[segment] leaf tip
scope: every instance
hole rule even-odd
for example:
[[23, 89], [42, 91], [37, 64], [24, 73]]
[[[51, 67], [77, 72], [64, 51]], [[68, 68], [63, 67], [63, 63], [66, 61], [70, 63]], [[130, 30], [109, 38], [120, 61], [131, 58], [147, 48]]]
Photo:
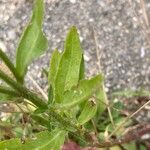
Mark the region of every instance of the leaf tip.
[[72, 26], [70, 29], [69, 33], [76, 33], [77, 34], [78, 33], [77, 30], [76, 26]]
[[77, 30], [76, 26], [73, 26], [72, 25], [71, 30], [77, 31]]

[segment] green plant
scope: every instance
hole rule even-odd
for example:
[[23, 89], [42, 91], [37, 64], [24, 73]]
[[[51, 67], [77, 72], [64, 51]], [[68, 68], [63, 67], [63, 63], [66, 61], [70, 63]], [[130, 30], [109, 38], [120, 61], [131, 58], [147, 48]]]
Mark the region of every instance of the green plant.
[[[0, 150], [25, 150], [29, 149], [32, 150], [36, 149], [41, 150], [59, 150], [66, 139], [72, 139], [76, 141], [82, 146], [107, 147], [120, 144], [120, 140], [119, 142], [104, 141], [106, 132], [111, 133], [114, 127], [111, 123], [111, 119], [113, 119], [116, 126], [120, 120], [118, 119], [125, 119], [119, 113], [112, 111], [112, 118], [106, 117], [102, 115], [107, 107], [106, 102], [106, 94], [104, 90], [104, 79], [102, 73], [89, 79], [85, 79], [84, 72], [84, 60], [83, 53], [76, 28], [72, 27], [67, 35], [63, 52], [61, 53], [56, 49], [52, 54], [50, 65], [50, 69], [48, 71], [48, 82], [49, 86], [48, 93], [48, 100], [31, 91], [25, 86], [24, 81], [28, 66], [34, 59], [39, 57], [47, 48], [47, 41], [42, 31], [43, 9], [44, 9], [43, 0], [36, 0], [32, 17], [22, 36], [16, 52], [16, 64], [15, 66], [1, 49], [0, 52], [0, 59], [4, 62], [14, 76], [12, 77], [0, 69], [0, 77], [3, 82], [0, 86], [0, 101], [10, 103], [14, 103], [18, 105], [25, 106], [25, 114], [34, 120], [38, 126], [42, 126], [41, 132], [34, 134], [26, 139], [26, 136], [21, 143], [19, 136], [13, 139], [1, 141], [0, 144]], [[123, 107], [120, 103], [114, 104], [114, 107], [119, 110]], [[14, 130], [21, 131], [20, 127]], [[28, 104], [32, 109], [27, 109]], [[116, 135], [120, 133], [117, 131]], [[95, 135], [91, 134], [95, 132]], [[32, 121], [30, 123], [32, 126]]]

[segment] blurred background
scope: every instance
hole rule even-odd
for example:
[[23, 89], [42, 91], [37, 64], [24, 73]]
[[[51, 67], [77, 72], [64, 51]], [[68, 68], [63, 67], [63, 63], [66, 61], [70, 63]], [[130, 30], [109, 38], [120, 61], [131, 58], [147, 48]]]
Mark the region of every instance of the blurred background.
[[[84, 52], [85, 63], [87, 71], [87, 77], [94, 74], [98, 73], [100, 68], [104, 74], [106, 90], [108, 93], [128, 89], [136, 90], [139, 89], [150, 90], [150, 0], [72, 0], [45, 0], [46, 5], [44, 23], [44, 30], [49, 42], [49, 47], [46, 54], [45, 54], [38, 60], [34, 61], [34, 63], [30, 65], [29, 70], [30, 75], [42, 88], [46, 90], [46, 81], [42, 75], [42, 68], [48, 68], [50, 58], [52, 51], [56, 48], [63, 51], [63, 46], [66, 34], [71, 26], [74, 25], [77, 27]], [[0, 0], [0, 46], [9, 56], [13, 61], [15, 57], [15, 51], [21, 34], [26, 24], [31, 16], [31, 12], [33, 4], [33, 0]], [[31, 82], [27, 79], [29, 86]]]

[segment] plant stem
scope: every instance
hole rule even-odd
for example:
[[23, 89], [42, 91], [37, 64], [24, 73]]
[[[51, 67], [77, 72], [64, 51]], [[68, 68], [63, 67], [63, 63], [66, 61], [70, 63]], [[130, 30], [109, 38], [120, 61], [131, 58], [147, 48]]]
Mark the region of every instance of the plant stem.
[[[80, 129], [80, 127], [79, 127], [66, 118], [63, 117], [54, 110], [54, 108], [50, 107], [49, 114], [51, 117], [52, 117], [62, 125], [67, 130], [72, 134], [76, 135], [78, 138], [79, 139], [82, 141], [84, 141], [84, 143], [87, 143], [87, 139], [90, 137], [89, 133], [85, 130]], [[76, 133], [71, 131], [71, 130], [68, 129], [70, 128], [76, 131]]]
[[16, 96], [14, 97], [19, 96], [19, 93], [15, 92], [17, 91], [14, 91], [8, 87], [0, 86], [0, 93], [6, 94], [12, 96]]
[[18, 74], [16, 69], [13, 64], [4, 52], [0, 49], [0, 57], [4, 62], [9, 69], [13, 74], [17, 81], [21, 83], [22, 82], [21, 79]]
[[[25, 87], [21, 85], [22, 84], [16, 82], [13, 80], [3, 72], [0, 69], [0, 78], [5, 81], [5, 82], [16, 90], [19, 94], [21, 96], [29, 100], [38, 107], [44, 109], [42, 108], [47, 109], [48, 109], [48, 107], [46, 103], [45, 104], [44, 100], [39, 97], [34, 93], [30, 91]], [[51, 107], [49, 111], [49, 115], [56, 119], [57, 121], [63, 125], [63, 127], [68, 126], [66, 127], [71, 127], [77, 131], [77, 132], [81, 134], [82, 133], [84, 132], [82, 131], [74, 124], [69, 121], [71, 120], [66, 120], [68, 119], [64, 118], [60, 115]], [[9, 94], [10, 90], [7, 89], [7, 91], [5, 88], [1, 88], [1, 90], [4, 94], [4, 92], [8, 94]]]
[[16, 90], [20, 95], [21, 96], [29, 100], [38, 107], [43, 109], [47, 109], [48, 107], [44, 100], [41, 98], [37, 96], [38, 95], [34, 93], [29, 90], [25, 87], [23, 86], [19, 83], [18, 83], [10, 78], [10, 77], [0, 70], [0, 78], [5, 81], [5, 82]]
[[[98, 65], [99, 73], [102, 73], [101, 59], [101, 55], [99, 53], [100, 50], [98, 46], [98, 41], [94, 28], [93, 29], [93, 34], [95, 42], [96, 48], [96, 54], [98, 62]], [[108, 107], [107, 108], [108, 113], [111, 123], [113, 127], [114, 128], [115, 128], [115, 124], [112, 116], [111, 110], [109, 106], [109, 103], [105, 89], [104, 82], [102, 86], [104, 93], [104, 98]]]
[[[47, 105], [42, 98], [38, 97], [35, 93], [32, 92], [22, 85], [13, 80], [3, 72], [0, 69], [0, 78], [3, 80], [9, 85], [16, 90], [19, 94], [19, 96], [21, 96], [29, 100], [38, 107], [44, 109], [48, 109], [48, 106]], [[69, 129], [70, 128], [75, 129], [80, 137], [83, 137], [83, 135], [88, 135], [88, 132], [86, 131], [84, 131], [74, 124], [69, 120], [68, 119], [63, 117], [54, 110], [54, 108], [50, 107], [48, 113], [51, 116], [55, 119], [61, 124], [62, 124], [62, 126], [67, 128], [68, 131]], [[7, 89], [3, 87], [1, 87], [1, 92], [9, 94], [10, 91], [13, 95], [14, 93], [14, 92]], [[72, 132], [71, 130], [70, 132]]]
[[81, 133], [82, 132], [75, 124], [71, 123], [71, 121], [66, 119], [66, 118], [63, 117], [54, 110], [54, 108], [50, 107], [49, 114], [51, 116], [65, 127], [66, 125], [66, 128], [70, 127], [76, 130]]

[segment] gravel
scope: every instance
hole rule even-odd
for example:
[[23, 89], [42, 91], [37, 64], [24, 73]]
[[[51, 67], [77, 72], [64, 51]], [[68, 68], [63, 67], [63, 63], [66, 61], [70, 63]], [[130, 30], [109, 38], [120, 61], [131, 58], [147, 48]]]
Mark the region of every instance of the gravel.
[[[106, 78], [105, 83], [107, 92], [128, 89], [137, 89], [141, 88], [149, 90], [150, 88], [150, 50], [147, 38], [143, 33], [144, 31], [139, 20], [144, 21], [141, 9], [139, 7], [139, 0], [135, 1], [131, 8], [128, 0], [106, 0], [108, 1], [94, 0], [90, 1], [84, 0], [46, 0], [46, 12], [44, 22], [44, 30], [49, 42], [49, 47], [47, 53], [42, 56], [37, 60], [32, 63], [29, 67], [29, 73], [43, 89], [46, 89], [46, 80], [41, 74], [42, 68], [48, 68], [51, 52], [56, 48], [62, 51], [65, 36], [70, 27], [73, 25], [77, 26], [85, 56], [87, 75], [88, 76], [98, 73], [98, 67], [99, 63], [97, 57], [97, 53], [101, 58], [101, 66]], [[31, 16], [32, 4], [32, 0], [0, 0], [0, 47], [7, 52], [10, 58], [14, 61], [16, 47], [20, 36], [25, 25]], [[150, 2], [147, 1], [147, 9], [150, 9]]]

